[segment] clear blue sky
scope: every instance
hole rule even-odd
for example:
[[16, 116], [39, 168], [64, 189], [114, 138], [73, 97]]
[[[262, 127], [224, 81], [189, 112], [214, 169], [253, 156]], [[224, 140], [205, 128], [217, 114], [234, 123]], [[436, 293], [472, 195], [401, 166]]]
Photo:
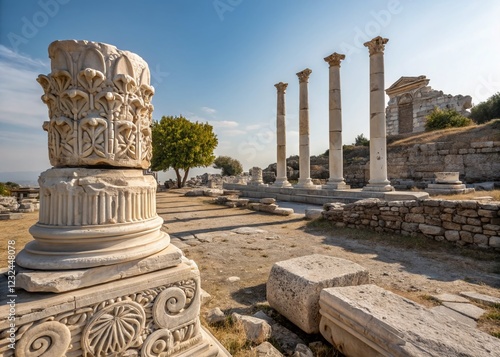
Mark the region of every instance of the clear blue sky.
[[358, 134], [369, 135], [369, 51], [361, 44], [379, 34], [390, 39], [385, 52], [386, 88], [402, 76], [427, 75], [432, 87], [450, 94], [470, 94], [476, 104], [500, 90], [500, 1], [432, 1], [374, 0], [370, 1], [324, 0], [176, 0], [158, 1], [0, 0], [0, 182], [3, 173], [15, 171], [39, 172], [49, 168], [46, 133], [40, 127], [47, 119], [47, 109], [40, 99], [43, 91], [36, 81], [37, 74], [51, 72], [46, 48], [53, 41], [59, 39], [83, 39], [107, 43], [138, 54], [148, 62], [152, 73], [152, 83], [156, 89], [154, 119], [160, 119], [162, 115], [183, 115], [192, 120], [210, 121], [219, 139], [216, 155], [229, 155], [241, 161], [246, 171], [253, 166], [265, 167], [276, 160], [275, 116], [276, 112], [276, 91], [274, 84], [281, 81], [289, 83], [287, 94], [287, 155], [298, 154], [298, 80], [295, 73], [307, 67], [312, 69], [309, 85], [311, 140], [311, 154], [320, 154], [328, 148], [328, 64], [322, 59], [333, 52], [347, 54], [341, 68], [343, 119], [343, 143], [350, 144]]

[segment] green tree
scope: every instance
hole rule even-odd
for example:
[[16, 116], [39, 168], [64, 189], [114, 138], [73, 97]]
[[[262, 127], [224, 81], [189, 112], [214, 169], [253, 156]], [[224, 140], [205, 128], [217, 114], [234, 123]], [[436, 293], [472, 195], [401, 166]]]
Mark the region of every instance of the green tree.
[[0, 196], [10, 196], [11, 194], [11, 190], [14, 189], [19, 188], [20, 186], [20, 185], [14, 182], [11, 182], [10, 181], [3, 183], [4, 182], [0, 182]]
[[457, 127], [463, 127], [468, 126], [473, 124], [472, 120], [468, 118], [463, 116], [454, 109], [442, 109], [435, 107], [433, 111], [428, 115], [426, 117], [425, 130], [430, 131], [443, 129]]
[[500, 118], [500, 92], [495, 94], [489, 98], [485, 101], [480, 103], [472, 108], [470, 117], [475, 123], [481, 124], [489, 121], [493, 119]]
[[240, 162], [239, 161], [228, 156], [220, 156], [215, 159], [213, 168], [218, 169], [222, 169], [222, 176], [233, 176], [241, 174], [243, 172], [243, 168]]
[[363, 133], [359, 135], [355, 138], [355, 142], [354, 145], [357, 146], [369, 146], [369, 139], [365, 138]]
[[[196, 167], [206, 167], [212, 164], [215, 158], [213, 152], [219, 142], [213, 131], [213, 127], [207, 123], [192, 122], [181, 116], [177, 117], [171, 116], [163, 116], [160, 121], [153, 122], [152, 129], [152, 137], [153, 155], [151, 169], [157, 171], [165, 171], [171, 168], [175, 171], [177, 179], [177, 186], [180, 188], [184, 186], [190, 169]], [[180, 174], [183, 169], [184, 175]]]

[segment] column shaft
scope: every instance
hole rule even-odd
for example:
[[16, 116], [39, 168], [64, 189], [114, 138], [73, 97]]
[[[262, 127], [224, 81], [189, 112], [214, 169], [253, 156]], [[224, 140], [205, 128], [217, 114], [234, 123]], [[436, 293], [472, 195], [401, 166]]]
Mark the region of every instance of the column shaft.
[[277, 89], [277, 167], [276, 180], [273, 186], [280, 187], [290, 187], [291, 185], [287, 179], [286, 147], [286, 115], [285, 94], [288, 83], [279, 82], [275, 86]]
[[369, 184], [362, 189], [366, 191], [390, 191], [394, 190], [387, 177], [387, 160], [386, 137], [385, 104], [384, 79], [384, 60], [383, 53], [385, 45], [389, 40], [379, 36], [364, 44], [369, 48], [370, 54], [370, 177]]
[[343, 176], [343, 161], [342, 138], [342, 123], [341, 102], [340, 79], [340, 61], [345, 59], [345, 55], [336, 53], [333, 54], [323, 59], [330, 64], [329, 71], [329, 171], [330, 175], [327, 183], [324, 187], [328, 189], [347, 189], [351, 187], [346, 185]]
[[309, 136], [309, 116], [308, 93], [308, 81], [309, 75], [313, 72], [309, 69], [306, 69], [296, 74], [299, 78], [299, 123], [299, 180], [296, 187], [301, 188], [316, 188], [310, 177], [310, 159]]

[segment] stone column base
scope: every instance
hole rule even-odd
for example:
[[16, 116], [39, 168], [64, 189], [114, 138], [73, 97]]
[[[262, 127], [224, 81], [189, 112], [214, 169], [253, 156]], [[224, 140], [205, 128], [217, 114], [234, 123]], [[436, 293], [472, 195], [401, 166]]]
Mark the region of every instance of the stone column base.
[[389, 184], [369, 184], [364, 187], [363, 187], [362, 191], [382, 192], [386, 192], [395, 191], [394, 187]]
[[[199, 270], [194, 262], [185, 258], [178, 266], [71, 292], [57, 294], [27, 293], [20, 289], [15, 291], [15, 315], [9, 315], [7, 292], [3, 290], [0, 311], [0, 356], [31, 356], [35, 350], [43, 349], [44, 355], [51, 356], [139, 356], [143, 357], [164, 356], [182, 357], [193, 356], [205, 357], [230, 355], [202, 329], [199, 321], [200, 305], [200, 281]], [[1, 276], [1, 286], [7, 288], [6, 276]], [[8, 348], [11, 343], [15, 343], [15, 349]], [[10, 341], [10, 336], [14, 336], [14, 342]]]
[[283, 179], [276, 179], [276, 180], [272, 185], [273, 187], [277, 187], [281, 188], [286, 187], [290, 187], [292, 186], [290, 182], [285, 178]]
[[300, 179], [299, 177], [299, 182], [293, 187], [300, 188], [315, 189], [319, 189], [322, 187], [319, 185], [315, 185], [310, 178], [304, 179]]
[[344, 181], [331, 181], [329, 180], [326, 184], [321, 187], [324, 189], [329, 189], [342, 190], [346, 190], [351, 188], [351, 186], [346, 184]]

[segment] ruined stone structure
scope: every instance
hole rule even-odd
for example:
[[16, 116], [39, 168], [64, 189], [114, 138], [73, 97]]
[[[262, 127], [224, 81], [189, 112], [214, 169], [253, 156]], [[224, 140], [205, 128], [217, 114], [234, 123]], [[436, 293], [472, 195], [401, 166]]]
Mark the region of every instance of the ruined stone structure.
[[472, 107], [471, 96], [458, 95], [454, 96], [433, 89], [428, 85], [430, 80], [423, 75], [416, 77], [402, 77], [389, 87], [386, 92], [390, 99], [387, 105], [386, 112], [387, 135], [394, 135], [408, 133], [416, 133], [425, 131], [426, 116], [436, 107], [443, 109], [454, 109], [464, 116], [471, 114], [466, 110]]
[[153, 176], [144, 174], [143, 169], [149, 168], [151, 156], [152, 89], [148, 65], [139, 56], [106, 44], [83, 41], [54, 41], [49, 47], [52, 71], [48, 76], [40, 75], [38, 80], [45, 92], [42, 99], [48, 106], [50, 119], [42, 126], [48, 133], [50, 162], [55, 166], [40, 175], [40, 220], [29, 230], [34, 238], [15, 258], [21, 269], [17, 272], [15, 289], [10, 286], [17, 299], [15, 312], [9, 315], [9, 306], [3, 303], [0, 309], [0, 355], [26, 357], [35, 355], [60, 356], [214, 356], [225, 354], [201, 327], [199, 319], [200, 299], [200, 274], [195, 263], [185, 258], [180, 250], [170, 244], [169, 236], [160, 230], [164, 221], [156, 213], [156, 182]]
[[371, 229], [380, 232], [386, 232], [414, 236], [418, 234], [422, 234], [437, 241], [447, 241], [462, 245], [470, 244], [485, 248], [500, 249], [500, 204], [493, 202], [468, 200], [460, 201], [435, 200], [431, 199], [400, 201], [389, 202], [375, 199], [368, 199], [345, 205], [341, 203], [326, 204], [323, 217], [333, 222], [339, 227]]

